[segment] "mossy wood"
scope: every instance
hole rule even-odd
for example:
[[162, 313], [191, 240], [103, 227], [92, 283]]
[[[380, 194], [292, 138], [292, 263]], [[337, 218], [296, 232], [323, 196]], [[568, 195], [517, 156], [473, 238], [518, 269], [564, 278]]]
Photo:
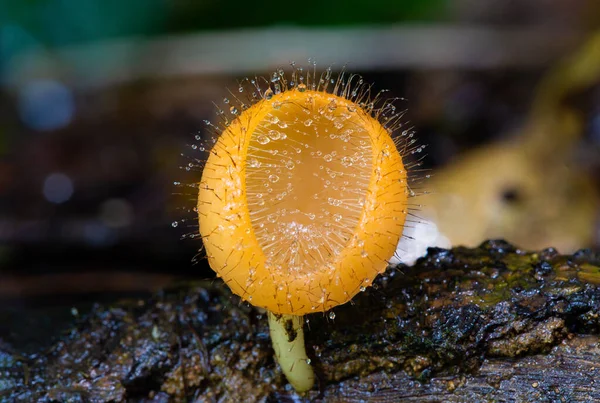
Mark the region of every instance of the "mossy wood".
[[[600, 255], [585, 250], [572, 256], [562, 256], [550, 249], [537, 253], [524, 253], [503, 242], [493, 241], [474, 249], [433, 250], [413, 268], [393, 267], [350, 303], [334, 309], [335, 321], [326, 314], [309, 315], [305, 333], [307, 350], [321, 383], [311, 391], [308, 398], [328, 402], [392, 401], [447, 402], [530, 401], [600, 401], [600, 390], [595, 383], [600, 377]], [[13, 335], [0, 343], [0, 402], [88, 401], [101, 402], [143, 401], [188, 401], [291, 402], [293, 393], [274, 362], [266, 315], [234, 298], [222, 283], [207, 283], [160, 293], [150, 300], [125, 302], [110, 306], [99, 306], [71, 325], [71, 330], [39, 352], [19, 350], [19, 339]]]

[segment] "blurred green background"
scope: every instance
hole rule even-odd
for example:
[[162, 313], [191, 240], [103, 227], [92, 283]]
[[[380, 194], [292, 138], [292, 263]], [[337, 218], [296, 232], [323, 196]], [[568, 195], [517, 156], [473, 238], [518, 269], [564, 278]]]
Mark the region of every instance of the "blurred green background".
[[92, 0], [80, 1], [58, 0], [31, 0], [17, 1], [3, 0], [0, 12], [0, 22], [8, 32], [3, 34], [3, 51], [10, 52], [3, 57], [36, 46], [36, 42], [52, 48], [131, 36], [154, 37], [166, 34], [180, 34], [211, 30], [223, 30], [241, 28], [285, 25], [313, 27], [357, 26], [368, 24], [388, 24], [412, 21], [438, 21], [448, 18], [448, 0], [442, 0], [358, 1], [305, 1], [292, 7], [272, 1], [242, 2], [163, 0]]

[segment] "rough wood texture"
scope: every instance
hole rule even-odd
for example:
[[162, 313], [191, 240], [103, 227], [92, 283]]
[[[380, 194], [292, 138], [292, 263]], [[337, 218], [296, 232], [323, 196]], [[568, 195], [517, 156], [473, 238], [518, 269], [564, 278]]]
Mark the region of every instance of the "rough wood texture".
[[[307, 347], [320, 379], [320, 387], [304, 399], [328, 402], [385, 402], [414, 401], [425, 402], [600, 401], [600, 390], [594, 382], [600, 375], [600, 349], [597, 336], [600, 331], [600, 255], [584, 250], [572, 256], [559, 256], [552, 248], [539, 253], [524, 253], [501, 241], [490, 241], [475, 249], [433, 250], [413, 268], [393, 267], [370, 288], [355, 298], [354, 303], [334, 309], [335, 319], [323, 314], [308, 315]], [[123, 401], [272, 402], [298, 401], [274, 363], [265, 314], [240, 303], [220, 283], [168, 290], [147, 301], [127, 301], [109, 306], [99, 306], [72, 325], [72, 330], [43, 351], [19, 351], [7, 343], [0, 344], [0, 400], [8, 402], [57, 401], [119, 402]]]

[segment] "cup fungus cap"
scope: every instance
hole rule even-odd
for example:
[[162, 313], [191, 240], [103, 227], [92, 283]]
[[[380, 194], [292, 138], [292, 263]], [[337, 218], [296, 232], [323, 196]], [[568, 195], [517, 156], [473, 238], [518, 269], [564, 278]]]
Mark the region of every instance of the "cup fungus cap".
[[277, 314], [301, 315], [326, 310], [347, 302], [385, 270], [402, 234], [405, 219], [408, 193], [407, 176], [401, 156], [388, 130], [369, 108], [355, 102], [346, 94], [309, 89], [301, 84], [275, 95], [270, 89], [255, 104], [240, 112], [235, 111], [235, 117], [223, 130], [211, 151], [202, 173], [198, 197], [199, 226], [210, 265], [235, 293], [248, 302]]

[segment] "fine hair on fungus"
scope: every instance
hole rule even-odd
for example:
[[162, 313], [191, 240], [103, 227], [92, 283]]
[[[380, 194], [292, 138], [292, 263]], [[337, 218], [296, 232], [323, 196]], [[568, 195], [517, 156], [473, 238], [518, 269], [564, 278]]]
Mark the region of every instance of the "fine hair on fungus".
[[397, 110], [393, 99], [385, 99], [382, 92], [374, 94], [360, 76], [341, 72], [335, 78], [330, 67], [318, 74], [314, 62], [307, 71], [292, 64], [291, 73], [278, 68], [268, 79], [245, 79], [240, 83], [239, 92], [224, 100], [226, 107], [218, 110], [219, 124], [208, 123], [215, 136], [202, 170], [197, 202], [199, 229], [210, 265], [229, 287], [244, 300], [269, 312], [269, 322], [277, 359], [290, 382], [299, 392], [312, 388], [314, 376], [304, 349], [301, 316], [313, 312], [323, 312], [348, 301], [371, 284], [378, 274], [384, 272], [398, 245], [409, 210], [407, 199], [413, 193], [408, 184], [407, 165], [402, 157], [422, 151], [423, 147], [416, 144], [411, 131], [403, 131], [393, 138], [391, 134], [401, 126], [402, 111]]

